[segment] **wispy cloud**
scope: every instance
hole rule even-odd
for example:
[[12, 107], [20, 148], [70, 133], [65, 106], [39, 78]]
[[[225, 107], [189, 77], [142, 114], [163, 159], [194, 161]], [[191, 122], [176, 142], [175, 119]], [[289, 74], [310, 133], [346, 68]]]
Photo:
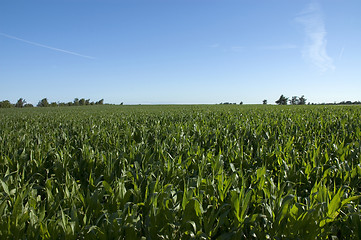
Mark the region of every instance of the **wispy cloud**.
[[340, 51], [338, 59], [339, 61], [342, 57], [344, 52], [344, 48], [346, 47], [342, 47], [342, 49]]
[[46, 45], [35, 42], [30, 41], [20, 38], [10, 35], [4, 33], [0, 33], [0, 35], [5, 37], [11, 39], [17, 40], [23, 42], [36, 46], [49, 49], [56, 51], [65, 53], [81, 57], [85, 58], [94, 59], [96, 58], [89, 56], [74, 52], [58, 48], [53, 47]]
[[327, 40], [326, 36], [327, 34], [323, 17], [321, 12], [321, 8], [319, 4], [314, 2], [314, 3], [309, 4], [308, 8], [302, 12], [296, 17], [296, 21], [303, 25], [306, 38], [306, 42], [304, 47], [303, 54], [304, 58], [311, 62], [315, 66], [322, 72], [335, 69], [332, 58], [327, 54], [326, 45], [327, 47]]
[[209, 45], [210, 48], [217, 48], [221, 46], [217, 43]]
[[244, 47], [238, 46], [232, 46], [231, 49], [231, 51], [236, 52], [240, 52], [244, 50]]
[[211, 48], [216, 49], [223, 52], [242, 52], [245, 48], [241, 46], [224, 46], [218, 43], [216, 43], [214, 44], [208, 45], [207, 47]]
[[293, 44], [284, 44], [282, 45], [277, 45], [265, 46], [261, 47], [261, 49], [268, 50], [281, 50], [294, 49], [298, 48], [298, 46]]

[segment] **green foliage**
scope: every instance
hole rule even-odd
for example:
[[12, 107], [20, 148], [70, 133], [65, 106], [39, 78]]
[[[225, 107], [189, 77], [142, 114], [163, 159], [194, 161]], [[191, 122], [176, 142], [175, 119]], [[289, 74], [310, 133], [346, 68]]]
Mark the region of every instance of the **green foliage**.
[[104, 103], [104, 99], [102, 99], [98, 101], [94, 104], [97, 105], [103, 105]]
[[209, 106], [95, 106], [71, 108], [52, 108], [0, 109], [0, 239], [361, 239], [360, 211], [361, 157], [361, 108], [357, 106], [245, 106], [233, 105]]
[[23, 106], [26, 107], [35, 107], [32, 105], [33, 104], [27, 103]]
[[2, 101], [0, 103], [0, 108], [11, 108], [12, 107], [12, 103], [11, 105], [10, 101], [6, 100]]
[[304, 96], [303, 94], [298, 100], [298, 105], [305, 105], [307, 100]]
[[307, 100], [304, 96], [303, 94], [301, 97], [293, 96], [289, 101], [291, 105], [304, 105], [306, 104], [306, 100]]
[[287, 105], [288, 98], [287, 98], [283, 95], [281, 95], [279, 99], [276, 101], [275, 102], [276, 104], [281, 105]]
[[47, 98], [44, 98], [40, 101], [39, 102], [37, 106], [40, 107], [49, 107], [50, 105]]
[[24, 106], [26, 103], [25, 99], [21, 98], [20, 98], [15, 105], [15, 107], [21, 108], [24, 107]]

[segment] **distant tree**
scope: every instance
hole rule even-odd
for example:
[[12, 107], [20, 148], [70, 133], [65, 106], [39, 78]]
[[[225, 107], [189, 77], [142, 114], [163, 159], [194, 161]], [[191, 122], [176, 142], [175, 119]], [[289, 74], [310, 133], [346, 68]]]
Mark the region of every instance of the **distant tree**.
[[26, 102], [25, 99], [21, 98], [20, 98], [15, 105], [15, 107], [22, 108], [23, 108]]
[[275, 102], [276, 104], [281, 105], [287, 105], [288, 98], [287, 98], [283, 95], [281, 95], [279, 99], [276, 101]]
[[49, 103], [47, 99], [48, 98], [44, 98], [40, 101], [39, 102], [37, 106], [40, 107], [48, 107], [49, 105]]
[[267, 105], [267, 100], [265, 98], [263, 101], [264, 106], [265, 105]]
[[80, 106], [84, 106], [85, 104], [85, 99], [83, 98], [79, 100], [79, 104]]
[[243, 105], [243, 101], [242, 102], [241, 100], [240, 105]]
[[289, 101], [291, 105], [298, 105], [299, 101], [298, 97], [296, 96], [292, 96], [292, 97]]
[[0, 103], [0, 108], [11, 108], [12, 107], [12, 103], [11, 105], [10, 101], [6, 100], [2, 101]]
[[98, 101], [94, 104], [99, 105], [103, 105], [104, 103], [104, 99], [102, 99]]
[[90, 105], [94, 105], [95, 104], [92, 100], [92, 102], [90, 102]]
[[123, 103], [122, 101], [120, 105], [123, 105]]
[[23, 106], [25, 107], [33, 107], [33, 104], [28, 103]]
[[57, 107], [59, 105], [55, 102], [51, 102], [50, 106], [53, 107]]
[[86, 99], [88, 100], [85, 100], [85, 105], [90, 105], [90, 99]]
[[75, 98], [73, 104], [75, 106], [79, 106], [79, 99], [77, 98]]
[[298, 103], [300, 105], [305, 105], [307, 100], [304, 96], [303, 94], [298, 100], [299, 100]]

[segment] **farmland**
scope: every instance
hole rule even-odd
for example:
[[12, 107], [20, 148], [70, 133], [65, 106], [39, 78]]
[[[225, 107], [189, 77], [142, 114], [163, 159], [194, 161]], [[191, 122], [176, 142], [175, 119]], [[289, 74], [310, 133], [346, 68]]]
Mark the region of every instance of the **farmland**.
[[360, 207], [361, 175], [361, 108], [357, 106], [283, 106], [196, 105], [192, 106], [98, 106], [63, 108], [0, 109], [0, 239], [226, 239], [361, 239], [361, 211]]

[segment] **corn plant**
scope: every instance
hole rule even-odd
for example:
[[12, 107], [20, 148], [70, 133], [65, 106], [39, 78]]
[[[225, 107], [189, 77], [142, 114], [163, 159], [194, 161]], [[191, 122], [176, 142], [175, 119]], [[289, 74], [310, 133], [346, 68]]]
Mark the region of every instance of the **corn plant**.
[[269, 106], [204, 105], [200, 106], [99, 106], [67, 108], [0, 109], [0, 239], [361, 239], [360, 187], [361, 183], [361, 108], [353, 106]]

